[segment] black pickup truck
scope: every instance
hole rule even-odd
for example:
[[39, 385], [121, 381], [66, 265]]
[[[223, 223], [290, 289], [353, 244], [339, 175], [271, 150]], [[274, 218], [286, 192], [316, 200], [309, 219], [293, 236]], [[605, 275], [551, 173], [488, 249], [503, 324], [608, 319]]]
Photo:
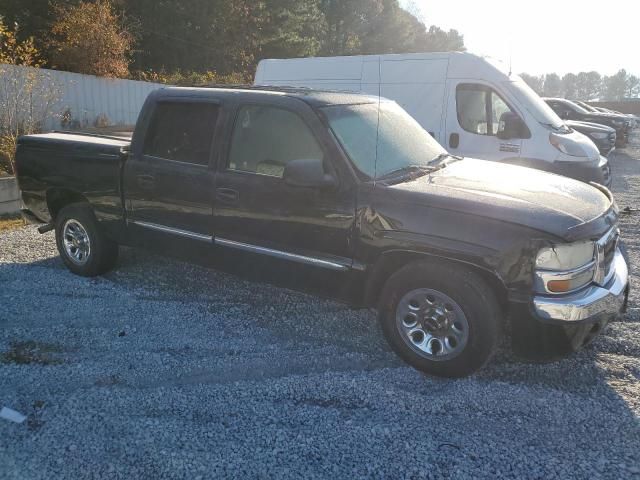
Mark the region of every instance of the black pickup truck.
[[567, 353], [582, 346], [625, 308], [628, 291], [627, 262], [619, 239], [617, 206], [606, 188], [535, 170], [449, 156], [398, 104], [373, 97], [345, 93], [284, 89], [167, 88], [152, 93], [143, 107], [132, 140], [65, 133], [33, 135], [20, 138], [17, 153], [17, 170], [27, 218], [42, 224], [40, 232], [55, 228], [58, 249], [65, 264], [74, 273], [87, 276], [103, 274], [116, 265], [119, 245], [163, 244], [169, 254], [178, 249], [203, 248], [212, 256], [240, 255], [249, 260], [271, 257], [275, 268], [300, 268], [331, 272], [349, 294], [349, 303], [377, 309], [383, 332], [393, 349], [412, 366], [435, 375], [464, 376], [486, 364], [506, 327], [515, 348], [527, 355]]
[[560, 118], [566, 120], [594, 123], [610, 127], [616, 130], [616, 146], [623, 147], [628, 143], [629, 136], [632, 126], [632, 120], [624, 115], [591, 112], [574, 102], [563, 98], [544, 98], [545, 101]]

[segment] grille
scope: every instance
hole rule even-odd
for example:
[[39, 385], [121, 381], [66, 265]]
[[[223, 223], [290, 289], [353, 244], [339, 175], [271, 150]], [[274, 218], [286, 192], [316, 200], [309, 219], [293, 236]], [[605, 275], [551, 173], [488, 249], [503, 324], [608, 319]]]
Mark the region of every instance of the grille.
[[609, 185], [611, 172], [609, 164], [608, 163], [602, 167], [603, 177], [604, 183], [605, 185]]
[[604, 250], [605, 274], [605, 278], [608, 277], [611, 272], [614, 257], [619, 237], [619, 234], [616, 232], [609, 240], [605, 245]]

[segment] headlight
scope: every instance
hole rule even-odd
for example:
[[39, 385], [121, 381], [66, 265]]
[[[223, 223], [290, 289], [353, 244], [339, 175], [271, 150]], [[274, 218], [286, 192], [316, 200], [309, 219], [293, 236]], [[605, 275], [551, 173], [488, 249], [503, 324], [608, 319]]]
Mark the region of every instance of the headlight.
[[541, 293], [548, 293], [557, 294], [570, 292], [578, 289], [590, 283], [593, 279], [596, 267], [594, 260], [595, 250], [595, 244], [591, 241], [587, 241], [542, 248], [536, 258], [536, 289]]
[[578, 243], [566, 244], [543, 248], [539, 252], [536, 261], [536, 267], [540, 269], [553, 270], [570, 270], [581, 266], [593, 260], [594, 256], [594, 242], [588, 241]]
[[572, 139], [568, 139], [554, 133], [551, 133], [549, 137], [550, 142], [556, 149], [565, 154], [570, 156], [581, 157], [588, 157], [588, 156], [581, 146]]
[[623, 120], [613, 120], [612, 123], [617, 126], [621, 126], [625, 125], [625, 121]]
[[603, 132], [595, 132], [590, 134], [591, 137], [597, 139], [604, 139], [608, 138], [608, 135], [610, 134]]

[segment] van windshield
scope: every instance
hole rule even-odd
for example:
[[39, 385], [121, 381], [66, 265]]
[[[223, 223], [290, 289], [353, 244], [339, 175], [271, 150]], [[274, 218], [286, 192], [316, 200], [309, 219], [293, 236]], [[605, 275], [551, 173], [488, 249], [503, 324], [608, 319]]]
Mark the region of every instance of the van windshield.
[[538, 122], [544, 125], [548, 125], [556, 129], [564, 129], [564, 123], [556, 113], [521, 79], [512, 81], [504, 82], [505, 86], [530, 113]]
[[[322, 109], [329, 123], [331, 129], [358, 170], [370, 179], [380, 178], [390, 173], [413, 167], [429, 167], [447, 153], [427, 131], [426, 131], [404, 110], [394, 102], [385, 101], [378, 103], [327, 106]], [[378, 146], [376, 150], [376, 138], [378, 138]]]

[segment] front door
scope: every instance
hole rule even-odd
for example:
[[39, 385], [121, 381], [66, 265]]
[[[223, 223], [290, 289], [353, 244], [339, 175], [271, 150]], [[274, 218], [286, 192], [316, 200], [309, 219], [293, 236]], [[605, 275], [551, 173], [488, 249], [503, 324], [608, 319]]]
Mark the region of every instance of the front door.
[[126, 163], [124, 176], [127, 195], [128, 221], [139, 227], [154, 231], [161, 235], [172, 234], [194, 239], [212, 241], [212, 197], [214, 169], [209, 167], [213, 140], [220, 109], [219, 105], [201, 100], [193, 101], [183, 99], [164, 101], [157, 104], [144, 134], [144, 143], [137, 146]]
[[[291, 99], [284, 99], [282, 105], [264, 104], [247, 104], [238, 106], [226, 158], [222, 158], [217, 172], [214, 205], [215, 244], [236, 249], [335, 270], [347, 270], [351, 267], [352, 251], [352, 235], [355, 216], [355, 191], [345, 177], [341, 178], [332, 159], [336, 153], [336, 145], [331, 143], [328, 133], [310, 107], [298, 101], [291, 105]], [[288, 162], [297, 159], [322, 159], [325, 171], [339, 178], [339, 186], [330, 188], [308, 188], [287, 185], [283, 179], [284, 168]]]
[[501, 117], [506, 112], [515, 112], [509, 105], [494, 89], [487, 85], [465, 81], [448, 81], [449, 99], [447, 110], [447, 134], [445, 147], [451, 154], [494, 161], [499, 161], [520, 156], [523, 141], [519, 139], [502, 140], [497, 137]]

